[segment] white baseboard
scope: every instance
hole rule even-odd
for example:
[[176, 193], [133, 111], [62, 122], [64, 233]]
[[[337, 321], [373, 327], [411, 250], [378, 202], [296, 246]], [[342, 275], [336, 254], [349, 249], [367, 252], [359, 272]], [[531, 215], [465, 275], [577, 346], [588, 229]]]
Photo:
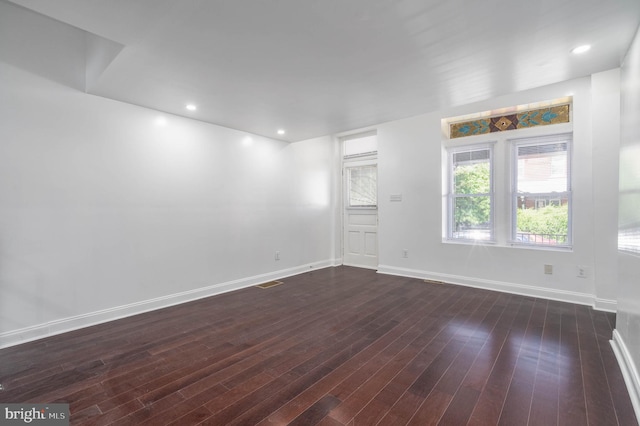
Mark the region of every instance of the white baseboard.
[[341, 264], [341, 259], [330, 259], [254, 276], [212, 285], [210, 286], [129, 304], [98, 311], [60, 319], [8, 332], [0, 333], [0, 348], [4, 348], [98, 324], [123, 318], [159, 309], [252, 286], [269, 281], [281, 279], [313, 270], [336, 266]]
[[637, 419], [640, 419], [640, 377], [633, 360], [620, 334], [614, 329], [612, 339], [610, 342], [622, 372]]
[[595, 310], [611, 312], [616, 313], [617, 311], [617, 301], [615, 300], [608, 299], [594, 298], [594, 302], [593, 307]]
[[597, 299], [591, 294], [574, 292], [520, 284], [455, 275], [438, 273], [383, 265], [379, 265], [378, 270], [379, 273], [438, 281], [471, 287], [541, 298], [591, 306], [599, 310], [616, 311], [616, 301], [604, 299]]

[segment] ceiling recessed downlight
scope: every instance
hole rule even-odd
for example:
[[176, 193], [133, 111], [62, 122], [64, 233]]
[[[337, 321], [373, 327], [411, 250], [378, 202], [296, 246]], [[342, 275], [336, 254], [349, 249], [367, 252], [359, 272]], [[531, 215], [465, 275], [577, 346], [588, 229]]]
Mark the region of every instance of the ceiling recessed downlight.
[[283, 135], [285, 134], [285, 130], [283, 129], [278, 129], [277, 132], [278, 135]]
[[197, 106], [193, 104], [187, 104], [186, 107], [187, 110], [191, 111], [195, 111], [197, 108]]
[[576, 47], [573, 49], [572, 49], [571, 53], [576, 54], [581, 54], [586, 52], [590, 50], [591, 46], [589, 45], [582, 45], [577, 47]]

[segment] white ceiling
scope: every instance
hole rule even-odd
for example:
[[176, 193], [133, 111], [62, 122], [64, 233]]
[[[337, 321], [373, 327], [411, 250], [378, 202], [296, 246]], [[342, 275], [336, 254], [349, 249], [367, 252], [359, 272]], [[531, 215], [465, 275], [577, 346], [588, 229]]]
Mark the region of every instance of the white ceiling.
[[[87, 89], [89, 93], [283, 140], [294, 141], [350, 130], [583, 76], [619, 66], [640, 21], [640, 0], [349, 0], [11, 0], [16, 4], [125, 46]], [[587, 43], [593, 45], [590, 52], [581, 56], [569, 54], [573, 47]], [[189, 101], [199, 106], [196, 112], [186, 111], [185, 106]], [[284, 137], [276, 134], [277, 128], [287, 129]]]

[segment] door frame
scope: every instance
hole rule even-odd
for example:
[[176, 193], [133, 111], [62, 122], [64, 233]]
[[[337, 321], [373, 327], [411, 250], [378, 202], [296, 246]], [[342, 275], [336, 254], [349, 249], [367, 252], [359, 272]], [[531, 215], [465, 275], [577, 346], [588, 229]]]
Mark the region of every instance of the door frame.
[[[377, 262], [375, 267], [361, 266], [354, 266], [358, 267], [377, 270], [379, 263], [379, 248], [378, 239], [379, 217], [379, 197], [377, 196], [376, 207], [348, 207], [348, 185], [346, 169], [353, 167], [368, 166], [376, 166], [376, 172], [378, 169], [377, 152], [360, 156], [342, 157], [341, 168], [341, 175], [342, 179], [341, 186], [341, 238], [341, 252], [344, 265], [346, 254], [346, 245], [345, 236], [347, 228], [346, 217], [347, 210], [355, 210], [376, 211], [376, 254]], [[378, 179], [376, 174], [376, 196], [378, 193]]]

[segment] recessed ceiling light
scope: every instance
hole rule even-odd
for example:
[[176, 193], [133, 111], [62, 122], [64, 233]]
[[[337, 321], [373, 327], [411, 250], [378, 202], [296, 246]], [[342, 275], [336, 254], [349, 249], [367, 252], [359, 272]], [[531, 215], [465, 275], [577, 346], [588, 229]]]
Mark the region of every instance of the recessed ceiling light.
[[278, 129], [277, 132], [278, 135], [283, 135], [285, 134], [285, 130], [283, 129]]
[[186, 107], [187, 110], [191, 111], [195, 111], [197, 108], [197, 106], [193, 104], [187, 104]]
[[590, 50], [591, 46], [589, 45], [582, 45], [577, 47], [576, 47], [573, 49], [572, 49], [571, 53], [576, 54], [581, 54], [586, 52]]

